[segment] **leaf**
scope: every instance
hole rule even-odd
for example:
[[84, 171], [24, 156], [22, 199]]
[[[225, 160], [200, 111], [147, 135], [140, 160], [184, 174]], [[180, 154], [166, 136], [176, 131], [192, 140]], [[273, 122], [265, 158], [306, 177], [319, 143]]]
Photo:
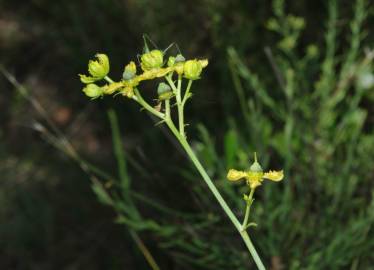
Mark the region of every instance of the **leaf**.
[[91, 186], [93, 191], [96, 195], [99, 201], [103, 204], [112, 206], [113, 204], [113, 203], [112, 199], [108, 193], [105, 189], [100, 182], [95, 182], [97, 181], [93, 182]]

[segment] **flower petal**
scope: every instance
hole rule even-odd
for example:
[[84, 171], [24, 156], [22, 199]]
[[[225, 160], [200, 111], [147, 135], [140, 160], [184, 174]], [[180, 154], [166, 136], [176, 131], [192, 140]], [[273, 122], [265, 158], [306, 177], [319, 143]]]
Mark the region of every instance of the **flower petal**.
[[79, 74], [81, 82], [87, 84], [93, 83], [94, 82], [98, 80], [97, 78], [92, 77], [81, 74]]
[[266, 172], [263, 176], [263, 178], [265, 178], [269, 180], [276, 181], [281, 181], [283, 179], [284, 173], [283, 175], [283, 170], [279, 171], [272, 171]]
[[234, 170], [235, 169], [230, 169], [227, 175], [227, 179], [231, 181], [236, 181], [247, 176], [246, 172], [242, 171]]

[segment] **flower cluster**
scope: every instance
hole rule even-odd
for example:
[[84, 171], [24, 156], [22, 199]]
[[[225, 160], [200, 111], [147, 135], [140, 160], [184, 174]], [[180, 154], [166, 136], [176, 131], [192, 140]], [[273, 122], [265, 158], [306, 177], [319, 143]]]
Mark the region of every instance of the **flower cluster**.
[[[171, 75], [174, 73], [189, 80], [195, 80], [199, 79], [203, 69], [209, 64], [207, 59], [200, 60], [196, 59], [191, 60], [187, 60], [180, 54], [175, 56], [170, 56], [167, 61], [164, 60], [165, 56], [161, 50], [152, 50], [141, 55], [140, 60], [140, 68], [142, 72], [137, 75], [137, 67], [134, 61], [126, 65], [120, 81], [116, 82], [110, 79], [108, 75], [110, 68], [108, 57], [104, 54], [96, 54], [97, 60], [91, 60], [88, 64], [88, 70], [89, 76], [80, 74], [80, 80], [86, 85], [83, 91], [87, 96], [94, 99], [106, 95], [110, 95], [115, 93], [119, 93], [129, 98], [133, 98], [135, 94], [134, 89], [143, 81], [156, 79]], [[158, 93], [160, 101], [172, 97], [172, 92], [170, 86], [165, 83], [160, 83], [158, 87]], [[101, 87], [95, 83], [104, 79], [107, 83]]]

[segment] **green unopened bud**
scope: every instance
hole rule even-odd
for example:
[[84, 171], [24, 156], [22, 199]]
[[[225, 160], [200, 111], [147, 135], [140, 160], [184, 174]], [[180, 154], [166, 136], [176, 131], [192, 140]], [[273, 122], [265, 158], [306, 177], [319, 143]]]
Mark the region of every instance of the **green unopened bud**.
[[263, 172], [263, 170], [261, 166], [258, 162], [257, 159], [257, 155], [255, 151], [254, 156], [254, 163], [251, 165], [249, 170], [252, 172]]
[[173, 94], [171, 89], [169, 85], [165, 83], [161, 82], [162, 83], [159, 83], [157, 91], [159, 99], [160, 100], [164, 100], [169, 99], [171, 98]]
[[[185, 59], [183, 55], [179, 54], [176, 57], [170, 56], [168, 60], [167, 65], [170, 67], [174, 66], [176, 64], [185, 62]], [[183, 73], [183, 72], [184, 71], [180, 72]]]
[[83, 90], [83, 91], [85, 94], [87, 96], [93, 99], [97, 98], [103, 95], [103, 89], [97, 85], [90, 83], [92, 84], [88, 84]]
[[167, 65], [168, 67], [172, 67], [175, 63], [175, 57], [171, 56], [170, 56], [168, 60]]
[[184, 63], [184, 75], [187, 79], [194, 80], [199, 79], [199, 77], [202, 71], [202, 64], [197, 60], [189, 60]]
[[107, 55], [103, 54], [96, 54], [96, 56], [97, 60], [90, 60], [88, 66], [88, 70], [91, 76], [97, 79], [101, 79], [105, 77], [109, 72], [110, 67], [109, 62]]
[[145, 71], [152, 70], [150, 69], [158, 68], [162, 67], [163, 63], [163, 53], [159, 50], [152, 50], [151, 52], [145, 53], [141, 56], [141, 68]]
[[186, 59], [185, 58], [182, 54], [178, 54], [175, 59], [175, 61], [176, 63], [185, 62]]
[[132, 61], [127, 65], [126, 66], [122, 76], [124, 80], [129, 80], [134, 78], [136, 74], [136, 66], [134, 62]]

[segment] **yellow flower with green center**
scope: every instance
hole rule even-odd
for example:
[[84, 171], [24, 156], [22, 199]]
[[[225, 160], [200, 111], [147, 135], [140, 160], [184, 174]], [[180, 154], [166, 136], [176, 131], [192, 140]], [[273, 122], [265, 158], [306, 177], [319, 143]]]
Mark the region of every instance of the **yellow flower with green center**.
[[96, 54], [96, 56], [97, 60], [90, 60], [88, 64], [88, 71], [91, 76], [82, 75], [82, 74], [79, 75], [82, 82], [86, 84], [89, 84], [102, 79], [109, 73], [110, 67], [108, 56], [104, 54]]
[[152, 50], [152, 51], [144, 53], [141, 57], [141, 67], [143, 70], [144, 71], [148, 71], [157, 68], [161, 68], [163, 64], [163, 52], [159, 50]]
[[266, 179], [277, 182], [282, 180], [284, 176], [283, 174], [283, 170], [279, 171], [274, 171], [270, 170], [270, 171], [264, 173], [262, 168], [260, 164], [258, 163], [256, 154], [255, 152], [254, 157], [255, 161], [254, 162], [250, 167], [248, 171], [241, 171], [233, 169], [230, 169], [227, 175], [228, 180], [233, 181], [237, 181], [243, 179], [247, 180], [246, 181], [247, 185], [249, 185], [251, 189], [255, 189], [256, 187], [260, 186], [263, 180]]

